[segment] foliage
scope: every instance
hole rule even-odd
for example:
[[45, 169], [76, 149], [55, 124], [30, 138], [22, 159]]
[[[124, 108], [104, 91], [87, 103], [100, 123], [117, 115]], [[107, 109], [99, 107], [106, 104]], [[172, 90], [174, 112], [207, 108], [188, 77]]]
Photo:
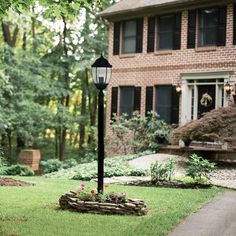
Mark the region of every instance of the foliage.
[[46, 161], [41, 161], [40, 163], [43, 173], [45, 174], [57, 171], [60, 169], [67, 169], [77, 165], [78, 164], [76, 160], [74, 159], [66, 159], [66, 160], [62, 162], [57, 159], [50, 159]]
[[157, 183], [161, 181], [170, 181], [172, 180], [175, 166], [175, 162], [172, 158], [165, 163], [160, 163], [157, 161], [154, 163], [152, 163], [150, 171], [151, 173], [151, 180], [153, 184]]
[[152, 111], [148, 113], [148, 116], [141, 116], [138, 112], [133, 113], [133, 115], [129, 120], [127, 115], [125, 114], [119, 117], [115, 117], [113, 121], [111, 121], [111, 126], [113, 134], [116, 138], [116, 149], [119, 150], [121, 146], [125, 154], [127, 154], [128, 150], [132, 150], [135, 153], [142, 151], [149, 150], [157, 152], [160, 144], [167, 141], [171, 132], [171, 127], [164, 122], [164, 121], [160, 119], [158, 114]]
[[180, 177], [176, 177], [175, 180], [180, 181], [188, 185], [190, 185], [194, 186], [195, 184], [199, 184], [203, 186], [205, 185], [207, 186], [211, 186], [212, 184], [211, 180], [205, 177], [198, 178], [197, 176], [195, 179], [194, 179], [188, 176], [178, 176]]
[[4, 167], [7, 165], [6, 160], [5, 160], [3, 151], [0, 149], [0, 170], [3, 166]]
[[86, 184], [82, 184], [77, 188], [76, 193], [77, 197], [82, 201], [95, 201], [102, 202], [121, 203], [125, 203], [126, 201], [126, 194], [125, 192], [121, 192], [120, 194], [115, 193], [115, 192], [106, 193], [102, 194], [96, 192], [98, 191], [94, 188], [91, 188], [85, 185]]
[[[69, 154], [66, 149], [78, 151], [75, 157], [78, 160], [83, 158], [82, 152], [89, 149], [96, 153], [94, 146], [96, 133], [89, 133], [90, 128], [96, 126], [97, 96], [96, 89], [92, 81], [90, 70], [90, 64], [102, 53], [107, 55], [108, 30], [106, 22], [100, 18], [95, 17], [96, 12], [100, 11], [114, 2], [113, 0], [98, 0], [94, 1], [88, 0], [62, 1], [36, 0], [8, 0], [0, 2], [0, 13], [2, 36], [0, 40], [0, 140], [5, 151], [7, 162], [11, 161], [14, 152], [26, 147], [36, 148], [40, 146], [40, 142], [44, 142], [49, 139], [53, 140], [52, 146], [53, 150], [50, 157], [64, 160]], [[86, 97], [84, 112], [82, 112], [82, 97]]]
[[33, 176], [34, 174], [34, 172], [27, 166], [16, 164], [18, 165], [13, 165], [8, 167], [4, 167], [0, 168], [0, 175], [8, 175], [17, 176], [15, 175], [24, 176]]
[[230, 137], [235, 139], [236, 129], [236, 107], [226, 107], [224, 108], [220, 108], [206, 113], [202, 118], [190, 122], [185, 125], [178, 128], [174, 130], [170, 141], [174, 144], [178, 144], [178, 140], [183, 140], [187, 146], [193, 141], [219, 141], [223, 142]]
[[[105, 158], [104, 165], [104, 177], [121, 176], [143, 176], [147, 174], [146, 171], [134, 168], [128, 166], [128, 161], [138, 157], [140, 154], [136, 155], [130, 155], [122, 156], [111, 158]], [[60, 169], [59, 171], [51, 173], [52, 174], [46, 174], [45, 176], [50, 178], [55, 177], [71, 178], [75, 179], [86, 180], [90, 180], [97, 177], [97, 161], [93, 161], [93, 162], [82, 164], [80, 164], [74, 167], [67, 169]]]
[[[104, 166], [104, 177], [123, 176], [142, 176], [146, 175], [146, 171], [143, 170], [130, 167], [125, 163], [121, 160], [114, 160], [111, 158], [107, 159], [105, 159]], [[73, 179], [82, 180], [90, 180], [97, 177], [97, 163], [95, 160], [95, 162], [84, 164], [83, 168], [74, 176], [73, 175]]]
[[46, 161], [42, 161], [41, 160], [40, 165], [41, 166], [43, 173], [47, 174], [45, 173], [50, 173], [56, 171], [57, 171], [61, 168], [62, 164], [62, 162], [57, 159], [51, 159]]
[[207, 177], [207, 175], [216, 169], [215, 163], [210, 162], [202, 157], [197, 155], [198, 154], [193, 154], [190, 158], [187, 163], [186, 174], [186, 176], [188, 176], [192, 178], [197, 181], [197, 180], [202, 178], [202, 176]]
[[[144, 236], [162, 236], [166, 235], [184, 219], [190, 215], [218, 194], [224, 190], [217, 188], [192, 190], [194, 189], [174, 189], [152, 188], [144, 188], [131, 186], [111, 185], [107, 191], [118, 193], [124, 191], [129, 194], [129, 198], [144, 199], [147, 203], [150, 210], [148, 216], [144, 217], [122, 216], [114, 216], [86, 214], [78, 214], [67, 211], [58, 211], [58, 199], [63, 193], [67, 192], [80, 184], [78, 181], [61, 179], [50, 179], [42, 177], [21, 177], [19, 179], [36, 184], [32, 187], [14, 189], [10, 187], [1, 188], [0, 195], [1, 202], [0, 207], [0, 235], [22, 235], [26, 236], [39, 235], [64, 235], [68, 236], [77, 235], [100, 235], [107, 236], [115, 229], [115, 235]], [[93, 187], [95, 183], [85, 182], [87, 186]]]

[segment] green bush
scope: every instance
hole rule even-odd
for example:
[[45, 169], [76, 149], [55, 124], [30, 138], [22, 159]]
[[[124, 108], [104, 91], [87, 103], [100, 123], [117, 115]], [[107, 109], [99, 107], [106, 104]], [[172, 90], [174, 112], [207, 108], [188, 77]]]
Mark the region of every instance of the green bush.
[[192, 178], [197, 181], [197, 179], [201, 179], [202, 177], [203, 176], [207, 178], [207, 175], [216, 169], [216, 164], [211, 162], [210, 162], [202, 157], [197, 155], [198, 154], [193, 154], [190, 158], [187, 164], [186, 172], [186, 176], [188, 176]]
[[62, 164], [61, 166], [63, 169], [67, 169], [77, 165], [78, 163], [75, 159], [71, 158], [70, 159], [66, 159]]
[[[143, 170], [130, 167], [122, 160], [119, 160], [111, 158], [109, 159], [105, 159], [104, 166], [104, 177], [123, 176], [142, 176], [146, 175], [146, 171]], [[97, 177], [97, 163], [96, 161], [91, 163], [85, 164], [83, 166], [77, 174], [73, 176], [73, 179], [80, 180], [90, 180]]]
[[18, 165], [14, 165], [7, 167], [2, 167], [0, 170], [0, 175], [9, 175], [16, 176], [14, 175], [27, 176], [33, 176], [34, 174], [34, 172], [27, 166], [16, 164]]
[[61, 162], [60, 160], [56, 159], [50, 159], [46, 161], [41, 161], [40, 165], [41, 165], [42, 170], [44, 174], [55, 172], [61, 169], [67, 169], [75, 166], [78, 165], [77, 161], [75, 159], [71, 158], [72, 159], [66, 159], [65, 161]]
[[[128, 166], [128, 161], [132, 160], [143, 155], [151, 154], [151, 152], [147, 152], [143, 153], [140, 153], [131, 155], [127, 155], [110, 158], [105, 158], [104, 162], [105, 168], [105, 175], [106, 177], [115, 176], [119, 176], [123, 175], [132, 176], [130, 175], [137, 176], [142, 176], [147, 174], [146, 171], [137, 169], [136, 168], [132, 168]], [[75, 179], [88, 180], [97, 177], [97, 161], [92, 161], [94, 162], [79, 164], [77, 165], [68, 169], [60, 169], [56, 172], [46, 174], [45, 177], [54, 178], [68, 178], [70, 179], [74, 177]]]
[[151, 170], [150, 168], [151, 174], [151, 180], [153, 184], [157, 183], [161, 181], [171, 181], [173, 176], [175, 166], [175, 162], [172, 158], [165, 163], [160, 163], [157, 161], [151, 165]]
[[111, 137], [108, 142], [110, 142], [114, 152], [117, 151], [123, 150], [125, 155], [126, 154], [131, 151], [134, 153], [136, 153], [148, 150], [152, 151], [157, 152], [160, 144], [167, 142], [171, 132], [171, 126], [167, 124], [162, 120], [160, 118], [158, 114], [154, 112], [149, 112], [147, 116], [141, 116], [139, 113], [135, 112], [130, 119], [126, 114], [121, 115], [123, 116], [115, 117], [111, 122], [111, 126], [115, 139]]
[[41, 163], [40, 163], [43, 173], [50, 173], [56, 171], [58, 171], [62, 166], [62, 162], [57, 159], [52, 159], [45, 161], [41, 161]]

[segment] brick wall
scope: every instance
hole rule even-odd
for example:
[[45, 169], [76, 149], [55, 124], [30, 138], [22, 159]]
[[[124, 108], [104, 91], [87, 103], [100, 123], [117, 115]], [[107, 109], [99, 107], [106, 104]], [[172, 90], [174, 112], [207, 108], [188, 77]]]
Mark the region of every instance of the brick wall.
[[[146, 86], [151, 86], [169, 84], [175, 84], [181, 80], [180, 73], [187, 72], [204, 72], [227, 71], [232, 71], [234, 74], [236, 70], [236, 45], [233, 45], [233, 4], [228, 4], [227, 9], [227, 33], [226, 46], [214, 47], [205, 48], [207, 47], [191, 49], [187, 49], [187, 38], [188, 16], [188, 10], [183, 10], [182, 15], [181, 46], [181, 50], [164, 51], [151, 53], [147, 53], [147, 17], [144, 17], [143, 53], [135, 54], [126, 54], [113, 56], [113, 22], [110, 23], [109, 40], [109, 61], [113, 66], [113, 73], [111, 81], [107, 90], [107, 109], [106, 122], [107, 132], [109, 132], [109, 126], [111, 103], [111, 87], [116, 86], [142, 86], [141, 105], [141, 114], [145, 115], [145, 92]], [[118, 96], [118, 108], [120, 100]]]

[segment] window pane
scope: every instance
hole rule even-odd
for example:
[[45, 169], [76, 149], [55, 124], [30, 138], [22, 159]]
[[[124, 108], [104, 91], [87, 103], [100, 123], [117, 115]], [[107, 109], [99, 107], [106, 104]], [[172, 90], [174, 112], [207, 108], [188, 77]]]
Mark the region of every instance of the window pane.
[[172, 31], [174, 26], [174, 16], [172, 15], [168, 15], [164, 16], [160, 16], [159, 19], [159, 30], [160, 32], [165, 31]]
[[173, 47], [173, 41], [174, 23], [174, 15], [166, 15], [164, 16], [160, 16], [158, 19], [158, 31], [157, 29], [158, 35], [157, 48], [160, 49], [172, 49]]
[[130, 117], [131, 117], [133, 112], [134, 96], [134, 87], [122, 87], [120, 91], [121, 91], [120, 96], [120, 115], [124, 113], [125, 113]]
[[136, 36], [136, 21], [126, 21], [125, 23], [124, 21], [123, 30], [123, 35], [124, 37], [131, 36]]
[[205, 46], [216, 45], [217, 43], [217, 39], [218, 13], [218, 9], [210, 9], [206, 10], [202, 10], [200, 16], [201, 16], [200, 21], [200, 46]]
[[172, 49], [173, 45], [173, 32], [168, 32], [166, 33], [159, 33], [159, 48], [162, 49]]
[[216, 45], [217, 41], [217, 30], [214, 28], [210, 29], [206, 29], [203, 31], [202, 32], [202, 46], [212, 45]]
[[172, 99], [172, 87], [170, 86], [161, 86], [156, 88], [156, 110], [160, 117], [162, 119], [168, 123], [170, 124], [171, 122], [171, 117]]
[[124, 38], [123, 41], [123, 52], [126, 53], [134, 53], [136, 50], [136, 37], [134, 38], [130, 37], [132, 38]]
[[136, 37], [137, 25], [136, 21], [125, 21], [123, 25], [123, 44], [122, 42], [123, 48], [123, 53], [134, 53], [136, 50]]

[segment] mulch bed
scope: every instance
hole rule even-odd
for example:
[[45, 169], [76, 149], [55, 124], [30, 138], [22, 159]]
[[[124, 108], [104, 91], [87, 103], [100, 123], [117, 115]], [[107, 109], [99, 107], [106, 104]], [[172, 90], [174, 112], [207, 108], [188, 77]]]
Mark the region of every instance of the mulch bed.
[[21, 187], [28, 186], [32, 186], [35, 184], [25, 182], [23, 181], [17, 180], [10, 178], [2, 178], [1, 176], [0, 181], [0, 186], [23, 186]]
[[185, 183], [181, 181], [171, 181], [173, 182], [163, 181], [155, 184], [150, 181], [140, 181], [138, 182], [133, 182], [126, 184], [129, 185], [136, 186], [153, 187], [173, 188], [190, 189], [202, 189], [211, 188], [212, 186], [211, 184], [191, 183]]

